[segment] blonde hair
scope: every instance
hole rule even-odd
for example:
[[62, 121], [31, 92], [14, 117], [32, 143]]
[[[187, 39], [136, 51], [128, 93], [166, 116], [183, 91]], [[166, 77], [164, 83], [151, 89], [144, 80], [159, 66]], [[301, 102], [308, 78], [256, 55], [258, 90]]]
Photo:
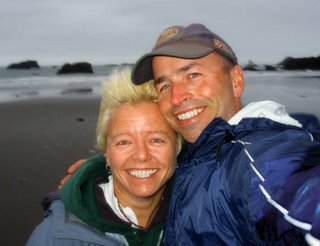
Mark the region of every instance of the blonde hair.
[[[135, 104], [146, 101], [153, 101], [155, 102], [158, 96], [156, 91], [152, 79], [148, 82], [138, 86], [133, 84], [131, 80], [131, 70], [128, 66], [116, 68], [111, 74], [108, 80], [103, 83], [102, 88], [100, 109], [96, 131], [97, 143], [99, 149], [104, 153], [106, 149], [106, 134], [108, 127], [110, 118], [112, 113], [115, 108], [123, 104]], [[181, 146], [182, 139], [180, 135], [177, 135], [177, 147], [176, 152], [179, 153]]]

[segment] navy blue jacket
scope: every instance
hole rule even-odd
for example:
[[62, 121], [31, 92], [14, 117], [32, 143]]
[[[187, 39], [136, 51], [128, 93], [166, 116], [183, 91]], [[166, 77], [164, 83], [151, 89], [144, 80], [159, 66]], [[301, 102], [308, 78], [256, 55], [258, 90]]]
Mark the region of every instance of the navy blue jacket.
[[319, 127], [317, 119], [313, 117], [310, 122], [307, 118], [303, 123], [310, 123], [302, 128], [281, 124], [265, 118], [244, 118], [237, 126], [231, 126], [222, 119], [215, 119], [203, 132], [195, 144], [187, 144], [176, 173], [176, 181], [168, 217], [166, 232], [166, 245], [302, 245], [314, 238], [320, 239], [320, 158]]

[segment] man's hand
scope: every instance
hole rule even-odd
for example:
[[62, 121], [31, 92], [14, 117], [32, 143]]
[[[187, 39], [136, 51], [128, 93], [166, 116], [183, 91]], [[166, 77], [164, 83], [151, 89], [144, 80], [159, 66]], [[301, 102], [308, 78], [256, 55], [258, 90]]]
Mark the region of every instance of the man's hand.
[[82, 159], [78, 161], [69, 167], [67, 171], [67, 175], [61, 180], [59, 185], [58, 188], [59, 189], [61, 189], [66, 182], [67, 184], [67, 182], [71, 177], [77, 170], [86, 160], [87, 159]]

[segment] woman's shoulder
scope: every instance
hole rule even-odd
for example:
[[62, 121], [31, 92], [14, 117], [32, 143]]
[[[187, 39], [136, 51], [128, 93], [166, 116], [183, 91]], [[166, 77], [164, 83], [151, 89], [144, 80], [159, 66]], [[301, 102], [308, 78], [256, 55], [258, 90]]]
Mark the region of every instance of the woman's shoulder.
[[120, 235], [117, 236], [109, 235], [96, 229], [82, 221], [71, 213], [64, 205], [62, 199], [55, 199], [50, 204], [45, 212], [43, 221], [34, 229], [28, 241], [27, 246], [42, 245], [61, 245], [62, 241], [66, 245], [127, 245], [125, 238]]

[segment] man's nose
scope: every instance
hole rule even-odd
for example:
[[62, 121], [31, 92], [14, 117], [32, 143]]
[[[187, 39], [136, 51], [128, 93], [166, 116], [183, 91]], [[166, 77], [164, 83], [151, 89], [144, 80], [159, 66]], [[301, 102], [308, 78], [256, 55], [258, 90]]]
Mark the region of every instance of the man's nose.
[[172, 88], [172, 92], [171, 101], [172, 105], [176, 105], [175, 106], [179, 105], [184, 101], [190, 99], [192, 96], [193, 95], [189, 92], [188, 87], [185, 82], [176, 82], [178, 83], [173, 83]]

